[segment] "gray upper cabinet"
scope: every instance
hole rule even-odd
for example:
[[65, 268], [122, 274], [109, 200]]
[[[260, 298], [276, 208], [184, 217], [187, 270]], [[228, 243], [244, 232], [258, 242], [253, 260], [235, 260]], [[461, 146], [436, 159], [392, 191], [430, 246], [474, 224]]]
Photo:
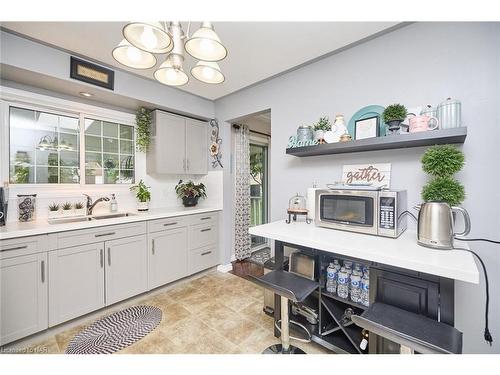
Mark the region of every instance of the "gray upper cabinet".
[[147, 174], [208, 174], [208, 126], [206, 122], [191, 119], [157, 110], [153, 112], [153, 118], [151, 144], [147, 156]]

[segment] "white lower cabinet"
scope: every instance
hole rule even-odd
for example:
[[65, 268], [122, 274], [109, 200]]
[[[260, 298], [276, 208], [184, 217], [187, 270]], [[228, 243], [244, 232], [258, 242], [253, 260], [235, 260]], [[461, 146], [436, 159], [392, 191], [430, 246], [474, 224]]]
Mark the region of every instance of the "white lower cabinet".
[[105, 262], [106, 274], [105, 279], [106, 305], [110, 305], [146, 291], [148, 288], [147, 235], [141, 235], [132, 237], [108, 241], [105, 242]]
[[0, 345], [2, 345], [48, 328], [47, 252], [34, 254], [4, 259], [0, 259], [0, 294], [1, 298], [0, 315]]
[[187, 226], [175, 229], [167, 230], [150, 234], [149, 280], [149, 288], [152, 289], [166, 284], [186, 276], [188, 272], [187, 245]]
[[53, 251], [49, 253], [49, 325], [53, 326], [101, 308], [105, 306], [104, 283], [104, 242]]

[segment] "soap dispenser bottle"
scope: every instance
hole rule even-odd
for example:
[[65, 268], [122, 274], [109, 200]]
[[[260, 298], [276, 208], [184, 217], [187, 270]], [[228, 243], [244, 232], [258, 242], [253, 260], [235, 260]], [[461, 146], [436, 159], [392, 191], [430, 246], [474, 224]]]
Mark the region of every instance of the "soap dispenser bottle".
[[110, 207], [110, 211], [113, 212], [117, 212], [118, 208], [118, 205], [116, 199], [115, 194], [111, 194]]

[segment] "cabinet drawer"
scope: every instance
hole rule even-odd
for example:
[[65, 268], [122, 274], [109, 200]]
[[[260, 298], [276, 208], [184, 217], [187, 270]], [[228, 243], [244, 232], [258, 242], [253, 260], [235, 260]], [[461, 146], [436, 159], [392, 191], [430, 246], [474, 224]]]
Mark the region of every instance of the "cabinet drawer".
[[189, 275], [206, 269], [215, 266], [218, 262], [217, 251], [215, 246], [210, 246], [188, 252], [188, 269]]
[[188, 225], [187, 224], [186, 217], [172, 217], [169, 218], [154, 220], [148, 222], [148, 232], [151, 233], [157, 232], [169, 229], [174, 229]]
[[206, 224], [211, 223], [217, 223], [218, 213], [216, 212], [209, 212], [207, 213], [202, 214], [190, 215], [188, 217], [188, 221], [190, 225]]
[[42, 235], [40, 236], [36, 236], [17, 238], [5, 240], [0, 241], [0, 259], [6, 259], [19, 256], [34, 254], [42, 252], [47, 251], [48, 247], [47, 242], [47, 235]]
[[50, 250], [65, 248], [87, 244], [134, 236], [144, 234], [146, 233], [146, 222], [135, 223], [116, 225], [73, 231], [58, 233], [49, 235]]
[[198, 248], [216, 244], [217, 240], [217, 225], [208, 223], [210, 224], [203, 224], [189, 227], [189, 249], [196, 249]]

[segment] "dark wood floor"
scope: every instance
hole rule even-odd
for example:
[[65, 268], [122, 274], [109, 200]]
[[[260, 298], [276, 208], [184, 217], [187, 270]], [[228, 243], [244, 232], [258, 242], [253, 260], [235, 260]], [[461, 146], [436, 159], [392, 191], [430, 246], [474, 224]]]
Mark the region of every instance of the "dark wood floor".
[[233, 270], [230, 272], [238, 276], [245, 278], [249, 275], [258, 277], [264, 275], [264, 266], [245, 260], [241, 261], [236, 261], [232, 262]]

